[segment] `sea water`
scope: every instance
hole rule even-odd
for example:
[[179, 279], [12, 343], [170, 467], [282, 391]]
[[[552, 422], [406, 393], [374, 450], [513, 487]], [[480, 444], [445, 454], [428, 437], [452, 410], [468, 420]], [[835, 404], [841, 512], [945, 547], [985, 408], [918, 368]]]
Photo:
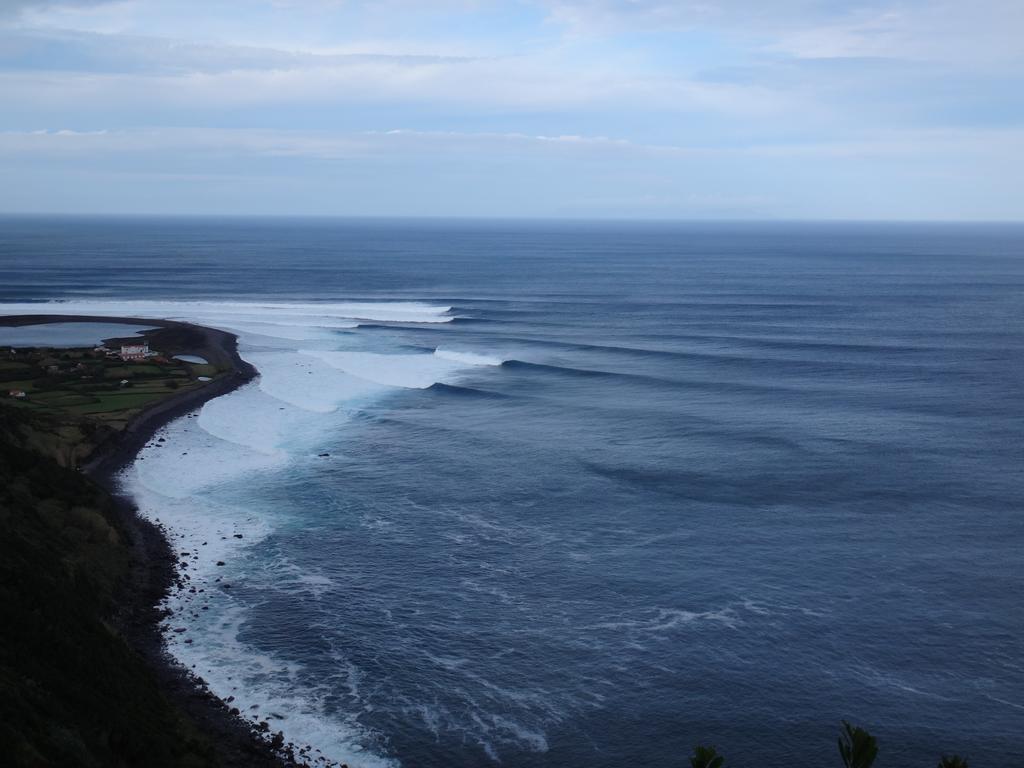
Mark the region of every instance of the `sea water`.
[[927, 765], [955, 750], [990, 768], [1024, 765], [1024, 518], [1024, 228], [999, 226], [694, 224], [688, 225], [288, 220], [0, 219], [0, 293], [5, 313], [46, 312], [186, 319], [233, 331], [260, 379], [169, 425], [122, 478], [145, 515], [167, 526], [188, 579], [170, 598], [166, 634], [171, 652], [249, 717], [322, 758], [355, 766], [679, 766], [696, 742], [714, 743], [736, 765], [838, 765], [834, 741], [842, 718], [868, 727], [882, 742], [880, 766]]

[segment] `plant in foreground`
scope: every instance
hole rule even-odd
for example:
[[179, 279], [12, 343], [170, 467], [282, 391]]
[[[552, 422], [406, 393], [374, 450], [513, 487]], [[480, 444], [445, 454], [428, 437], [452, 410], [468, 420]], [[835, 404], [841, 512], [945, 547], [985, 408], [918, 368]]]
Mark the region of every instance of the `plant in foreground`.
[[694, 754], [690, 759], [691, 768], [722, 768], [725, 758], [718, 754], [714, 747], [699, 745], [695, 747]]
[[848, 722], [843, 721], [843, 731], [838, 740], [838, 746], [845, 768], [870, 768], [877, 757], [878, 748], [876, 739], [865, 730], [859, 727], [851, 726]]
[[[871, 768], [875, 761], [879, 752], [877, 741], [869, 732], [862, 728], [853, 726], [846, 721], [842, 721], [843, 729], [838, 740], [838, 748], [845, 768]], [[691, 768], [723, 768], [724, 759], [713, 746], [697, 745], [689, 761]], [[968, 760], [957, 755], [943, 755], [936, 768], [969, 768]]]

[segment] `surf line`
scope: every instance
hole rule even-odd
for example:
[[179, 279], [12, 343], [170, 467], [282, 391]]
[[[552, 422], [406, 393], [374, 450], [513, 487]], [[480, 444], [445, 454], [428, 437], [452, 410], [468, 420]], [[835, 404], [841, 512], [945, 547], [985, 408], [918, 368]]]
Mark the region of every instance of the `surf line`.
[[210, 691], [203, 680], [179, 663], [167, 650], [166, 638], [161, 626], [167, 617], [163, 605], [172, 591], [188, 578], [173, 551], [170, 532], [162, 525], [146, 519], [120, 480], [122, 472], [136, 461], [142, 449], [166, 426], [200, 409], [207, 402], [237, 390], [257, 378], [258, 370], [238, 354], [238, 336], [227, 331], [175, 320], [83, 314], [28, 314], [0, 316], [0, 327], [16, 327], [76, 322], [150, 326], [157, 333], [169, 333], [172, 339], [221, 369], [221, 374], [197, 388], [171, 393], [133, 415], [123, 427], [95, 446], [79, 469], [111, 496], [123, 537], [131, 567], [119, 596], [115, 623], [124, 639], [141, 656], [172, 703], [189, 715], [222, 752], [261, 755], [268, 763], [282, 753], [273, 740]]

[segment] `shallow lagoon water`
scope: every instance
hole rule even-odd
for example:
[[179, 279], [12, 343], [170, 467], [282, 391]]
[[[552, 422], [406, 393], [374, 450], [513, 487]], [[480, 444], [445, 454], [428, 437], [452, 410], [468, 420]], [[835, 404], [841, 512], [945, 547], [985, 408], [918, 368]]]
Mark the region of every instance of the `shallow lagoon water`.
[[7, 327], [0, 326], [0, 347], [70, 347], [99, 345], [105, 338], [125, 337], [152, 329], [148, 326], [110, 323], [69, 322]]
[[[1024, 425], [1024, 232], [1020, 227], [628, 225], [279, 221], [11, 220], [0, 233], [6, 302], [89, 299], [71, 310], [186, 318], [236, 331], [261, 380], [170, 426], [125, 479], [149, 514], [172, 526], [200, 593], [176, 595], [171, 649], [247, 712], [351, 765], [552, 766], [679, 765], [696, 740], [714, 742], [737, 764], [834, 765], [835, 735], [842, 717], [866, 725], [881, 739], [884, 765], [928, 764], [950, 750], [997, 768], [1024, 763], [1024, 673], [1020, 659], [1024, 487], [1019, 436]], [[125, 252], [150, 271], [144, 282], [120, 267]]]

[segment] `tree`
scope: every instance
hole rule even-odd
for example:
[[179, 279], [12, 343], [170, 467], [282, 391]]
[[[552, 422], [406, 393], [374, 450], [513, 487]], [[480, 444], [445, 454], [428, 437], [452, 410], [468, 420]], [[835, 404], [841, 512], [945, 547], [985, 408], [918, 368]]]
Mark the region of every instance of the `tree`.
[[939, 763], [938, 768], [969, 768], [968, 762], [966, 759], [956, 755], [949, 756], [943, 756]]
[[865, 730], [859, 727], [851, 726], [848, 722], [843, 721], [844, 732], [840, 736], [838, 740], [838, 746], [845, 768], [871, 768], [877, 756], [878, 748], [876, 739]]
[[694, 754], [690, 759], [691, 768], [722, 768], [724, 762], [724, 758], [718, 754], [714, 747], [709, 746], [697, 745], [694, 750]]

